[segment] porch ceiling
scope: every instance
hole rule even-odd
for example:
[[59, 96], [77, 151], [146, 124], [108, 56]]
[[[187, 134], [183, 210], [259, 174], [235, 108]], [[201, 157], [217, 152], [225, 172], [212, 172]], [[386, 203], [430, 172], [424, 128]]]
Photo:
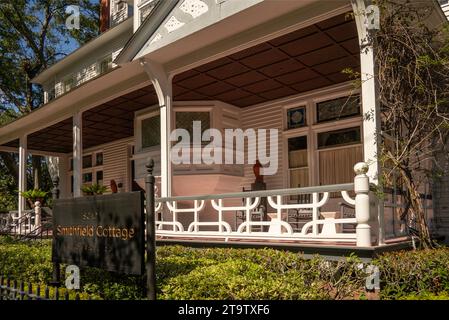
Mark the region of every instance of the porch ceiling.
[[343, 82], [350, 79], [340, 71], [349, 67], [359, 69], [360, 60], [357, 31], [355, 21], [346, 17], [346, 13], [311, 26], [285, 35], [272, 40], [206, 64], [178, 75], [174, 79], [174, 93], [176, 101], [207, 100], [220, 100], [240, 107], [244, 107], [284, 97]]
[[[83, 113], [83, 148], [89, 148], [113, 141], [133, 136], [133, 126], [134, 112], [157, 103], [157, 98], [152, 86], [148, 86], [132, 92], [98, 106]], [[72, 125], [72, 117], [58, 123], [31, 134], [28, 137], [28, 148], [35, 150], [62, 153], [68, 153], [73, 150]], [[18, 148], [18, 139], [5, 145]]]

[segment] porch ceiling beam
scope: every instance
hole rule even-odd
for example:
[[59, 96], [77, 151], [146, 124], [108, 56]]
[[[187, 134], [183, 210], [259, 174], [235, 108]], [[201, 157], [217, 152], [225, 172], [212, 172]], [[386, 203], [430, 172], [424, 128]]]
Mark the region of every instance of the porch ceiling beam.
[[[47, 157], [45, 156], [54, 157], [65, 157], [66, 155], [65, 153], [49, 152], [45, 151], [41, 151], [32, 149], [28, 149], [28, 153], [34, 155], [42, 156]], [[0, 152], [19, 153], [19, 148], [12, 147], [6, 146], [0, 146]]]

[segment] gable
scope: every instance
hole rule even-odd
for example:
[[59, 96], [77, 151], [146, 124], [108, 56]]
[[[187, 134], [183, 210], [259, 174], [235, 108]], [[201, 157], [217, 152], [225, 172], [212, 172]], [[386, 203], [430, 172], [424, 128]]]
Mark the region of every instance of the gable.
[[[243, 1], [237, 0], [180, 0], [163, 2], [144, 22], [116, 60], [116, 64], [121, 64], [135, 60], [149, 53], [207, 27], [221, 20], [247, 8], [263, 1], [264, 0], [247, 0]], [[168, 3], [172, 4], [171, 8]]]

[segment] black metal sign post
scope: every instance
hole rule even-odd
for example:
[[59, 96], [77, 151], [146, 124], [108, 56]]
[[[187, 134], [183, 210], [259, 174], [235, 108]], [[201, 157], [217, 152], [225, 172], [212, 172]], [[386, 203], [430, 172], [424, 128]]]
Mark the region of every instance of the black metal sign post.
[[145, 180], [146, 186], [146, 209], [147, 213], [146, 226], [146, 245], [147, 259], [146, 263], [147, 287], [147, 298], [150, 300], [156, 300], [156, 272], [155, 267], [156, 255], [155, 232], [155, 195], [154, 193], [155, 179], [153, 175], [154, 164], [154, 160], [150, 159], [147, 165], [147, 175]]
[[[52, 280], [51, 285], [56, 286], [54, 287], [59, 287], [61, 283], [60, 282], [60, 263], [53, 256], [53, 261]], [[53, 184], [52, 197], [53, 201], [59, 199], [59, 177], [55, 177], [52, 182], [53, 182]]]

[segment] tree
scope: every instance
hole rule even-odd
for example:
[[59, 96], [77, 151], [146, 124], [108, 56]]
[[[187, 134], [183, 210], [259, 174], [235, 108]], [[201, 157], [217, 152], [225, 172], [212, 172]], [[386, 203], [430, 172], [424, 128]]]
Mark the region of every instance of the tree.
[[[430, 186], [441, 173], [441, 164], [447, 161], [447, 151], [449, 135], [449, 39], [446, 27], [429, 27], [429, 18], [435, 8], [431, 2], [420, 2], [381, 0], [376, 2], [380, 9], [380, 29], [370, 36], [369, 40], [374, 44], [377, 72], [374, 76], [379, 88], [379, 96], [381, 108], [381, 137], [378, 137], [380, 153], [378, 157], [383, 171], [379, 179], [386, 196], [388, 191], [394, 189], [402, 194], [404, 205], [400, 218], [406, 222], [410, 231], [418, 233], [424, 247], [432, 247], [434, 244], [431, 237], [423, 206], [422, 192]], [[365, 121], [371, 121], [373, 115], [365, 114]], [[360, 74], [353, 73], [354, 78], [360, 79]], [[440, 156], [445, 154], [445, 159]]]
[[[0, 126], [28, 113], [42, 105], [43, 97], [42, 89], [38, 86], [32, 84], [31, 80], [46, 68], [65, 56], [78, 46], [98, 35], [98, 26], [99, 8], [98, 1], [84, 0], [2, 0], [0, 4]], [[0, 169], [5, 170], [13, 177], [15, 185], [17, 185], [17, 159], [11, 153], [0, 153]], [[65, 22], [67, 18], [66, 8], [71, 5], [80, 7], [80, 29], [67, 29]], [[39, 181], [44, 173], [45, 166], [41, 157], [33, 156], [34, 181], [35, 187], [39, 188]]]

